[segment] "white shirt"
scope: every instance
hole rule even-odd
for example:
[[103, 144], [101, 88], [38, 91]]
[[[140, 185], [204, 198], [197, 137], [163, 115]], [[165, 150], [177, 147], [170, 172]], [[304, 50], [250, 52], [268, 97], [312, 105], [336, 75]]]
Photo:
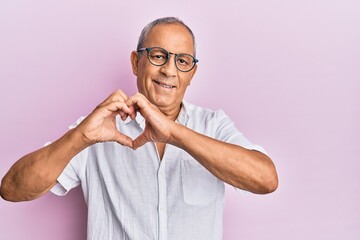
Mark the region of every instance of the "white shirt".
[[[81, 152], [72, 159], [58, 179], [58, 184], [53, 187], [52, 192], [58, 195], [64, 195], [72, 188], [81, 185], [88, 208], [88, 239], [173, 240], [217, 240], [222, 239], [222, 231], [224, 200], [224, 183], [213, 175], [185, 151], [169, 144], [166, 145], [163, 158], [160, 162], [155, 143], [147, 143], [135, 151], [114, 142], [107, 142], [92, 145]], [[239, 145], [246, 148], [265, 152], [262, 148], [249, 142], [236, 128], [228, 116], [222, 111], [213, 111], [189, 104], [184, 101], [177, 120], [181, 124], [200, 133], [219, 140]], [[119, 131], [134, 139], [143, 131], [145, 124], [144, 119], [139, 113], [135, 120], [128, 119], [124, 121], [117, 117], [117, 126]], [[70, 127], [75, 127], [81, 120]]]

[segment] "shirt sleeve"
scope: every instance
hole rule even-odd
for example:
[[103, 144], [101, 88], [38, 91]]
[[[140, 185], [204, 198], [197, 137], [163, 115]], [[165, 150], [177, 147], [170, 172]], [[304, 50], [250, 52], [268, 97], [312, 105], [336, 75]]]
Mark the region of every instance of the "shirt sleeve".
[[[267, 154], [264, 148], [249, 141], [235, 126], [234, 122], [221, 110], [220, 110], [215, 113], [218, 125], [218, 127], [216, 130], [216, 139], [233, 144], [243, 147], [250, 150], [256, 150], [263, 153], [267, 155]], [[234, 187], [235, 190], [240, 192], [240, 194], [246, 194], [249, 192], [248, 191]]]
[[218, 125], [216, 129], [215, 138], [219, 140], [240, 146], [250, 150], [256, 150], [261, 152], [265, 154], [267, 154], [264, 148], [251, 142], [236, 128], [234, 122], [221, 110], [220, 110], [215, 113], [217, 125]]
[[[81, 183], [81, 172], [83, 168], [84, 170], [84, 165], [86, 161], [88, 150], [87, 148], [86, 148], [73, 157], [67, 165], [57, 180], [57, 184], [51, 189], [51, 192], [59, 196], [63, 196], [67, 194], [70, 190], [80, 185]], [[76, 126], [80, 124], [83, 119], [85, 119], [85, 117], [80, 117], [75, 123], [70, 126], [69, 125], [69, 129], [75, 128]]]

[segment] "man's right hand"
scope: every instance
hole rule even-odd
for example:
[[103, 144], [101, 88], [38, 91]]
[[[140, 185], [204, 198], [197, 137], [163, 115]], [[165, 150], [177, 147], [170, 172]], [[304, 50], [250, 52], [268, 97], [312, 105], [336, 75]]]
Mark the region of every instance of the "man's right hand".
[[113, 92], [109, 97], [96, 107], [91, 114], [86, 117], [76, 128], [75, 130], [79, 132], [83, 138], [85, 145], [91, 145], [99, 142], [114, 141], [125, 146], [132, 147], [133, 143], [132, 139], [118, 131], [116, 127], [116, 121], [115, 116], [120, 115], [121, 119], [124, 120], [129, 116], [133, 119], [135, 118], [135, 112], [133, 106], [128, 107], [125, 102], [129, 98], [122, 90], [118, 90]]

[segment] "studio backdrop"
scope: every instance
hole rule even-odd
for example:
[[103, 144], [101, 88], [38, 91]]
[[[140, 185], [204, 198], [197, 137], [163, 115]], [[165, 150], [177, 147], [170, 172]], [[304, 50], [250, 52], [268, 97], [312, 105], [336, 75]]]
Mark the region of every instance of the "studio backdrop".
[[[191, 27], [196, 36], [198, 70], [184, 98], [189, 102], [213, 109], [222, 109], [234, 120], [237, 127], [251, 141], [264, 147], [278, 168], [279, 188], [275, 193], [264, 196], [241, 192], [227, 185], [224, 218], [224, 240], [261, 240], [266, 239], [289, 240], [319, 239], [334, 240], [342, 239], [353, 240], [360, 238], [360, 71], [360, 2], [356, 0], [316, 0], [288, 1], [282, 0], [168, 1], [72, 0], [56, 1], [34, 0], [1, 0], [0, 7], [0, 178], [4, 175], [15, 161], [24, 155], [41, 147], [47, 142], [58, 139], [78, 117], [87, 115], [114, 90], [121, 89], [130, 96], [137, 91], [130, 64], [130, 53], [135, 49], [140, 32], [145, 25], [156, 18], [168, 16], [177, 16]], [[43, 239], [62, 240], [86, 240], [86, 207], [80, 188], [61, 198], [50, 194], [31, 202], [11, 203], [0, 199], [0, 240], [39, 240]]]

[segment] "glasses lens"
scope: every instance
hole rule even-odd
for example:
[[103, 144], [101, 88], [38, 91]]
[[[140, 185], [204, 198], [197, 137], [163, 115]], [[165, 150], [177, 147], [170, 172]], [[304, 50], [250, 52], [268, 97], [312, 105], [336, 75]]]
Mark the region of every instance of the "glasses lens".
[[176, 66], [177, 66], [179, 70], [184, 71], [190, 71], [193, 67], [195, 63], [195, 62], [194, 58], [190, 55], [186, 54], [178, 54], [176, 58]]
[[168, 52], [165, 50], [161, 48], [152, 48], [148, 53], [148, 57], [151, 63], [158, 66], [165, 64], [167, 61], [168, 56]]

